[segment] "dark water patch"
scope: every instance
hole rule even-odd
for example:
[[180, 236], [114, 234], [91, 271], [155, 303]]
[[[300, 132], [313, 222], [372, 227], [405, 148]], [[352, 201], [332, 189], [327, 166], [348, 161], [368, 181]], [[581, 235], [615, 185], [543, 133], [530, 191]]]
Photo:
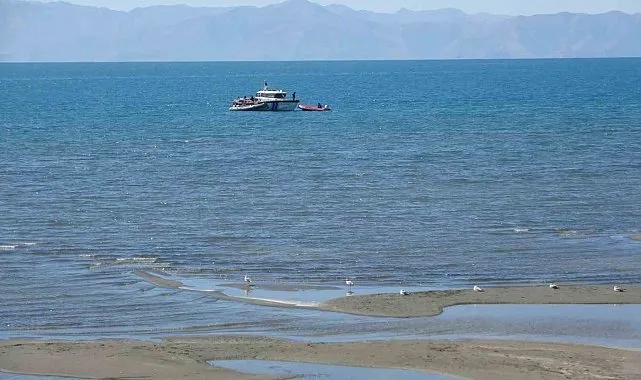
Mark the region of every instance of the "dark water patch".
[[[222, 235], [218, 236], [211, 236], [204, 238], [205, 241], [212, 244], [234, 243], [238, 243], [242, 244], [243, 243], [243, 237], [236, 236], [230, 235]], [[247, 241], [244, 241], [245, 245]]]
[[50, 227], [55, 228], [65, 228], [74, 226], [74, 222], [70, 220], [55, 219], [51, 219], [47, 221], [47, 225]]

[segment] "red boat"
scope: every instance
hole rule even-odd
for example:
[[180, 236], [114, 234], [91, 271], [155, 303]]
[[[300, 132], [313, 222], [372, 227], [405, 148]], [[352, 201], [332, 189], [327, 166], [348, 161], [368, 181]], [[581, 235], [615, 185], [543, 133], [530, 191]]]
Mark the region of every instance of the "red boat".
[[316, 105], [300, 104], [299, 103], [298, 108], [303, 111], [331, 111], [331, 108], [327, 105], [321, 105], [320, 103]]

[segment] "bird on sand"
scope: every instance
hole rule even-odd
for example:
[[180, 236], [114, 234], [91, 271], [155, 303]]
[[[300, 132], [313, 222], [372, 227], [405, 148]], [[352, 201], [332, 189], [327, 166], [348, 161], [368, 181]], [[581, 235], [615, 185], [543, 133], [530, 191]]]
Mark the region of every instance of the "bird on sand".
[[549, 286], [550, 289], [559, 289], [559, 286], [553, 283], [550, 283]]
[[400, 295], [405, 296], [409, 295], [411, 293], [403, 289], [400, 290]]
[[618, 286], [614, 286], [613, 289], [616, 292], [624, 292], [625, 290], [625, 289]]
[[475, 285], [473, 289], [474, 291], [478, 292], [482, 292], [485, 290], [480, 287]]

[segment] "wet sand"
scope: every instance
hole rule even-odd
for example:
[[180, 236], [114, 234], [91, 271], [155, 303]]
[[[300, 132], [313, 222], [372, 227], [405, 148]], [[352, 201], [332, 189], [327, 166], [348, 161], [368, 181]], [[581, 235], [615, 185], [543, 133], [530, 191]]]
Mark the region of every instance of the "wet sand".
[[252, 376], [210, 366], [208, 362], [214, 360], [272, 360], [305, 362], [326, 364], [423, 370], [482, 380], [488, 379], [565, 379], [570, 378], [593, 379], [637, 379], [641, 369], [641, 351], [615, 349], [580, 345], [503, 341], [384, 341], [349, 343], [308, 343], [257, 337], [227, 336], [185, 337], [168, 339], [159, 343], [131, 341], [58, 342], [26, 341], [0, 341], [0, 369], [22, 373], [64, 375], [96, 378], [205, 379], [235, 380], [256, 379], [269, 379], [269, 376]]
[[600, 285], [560, 286], [559, 289], [551, 289], [546, 285], [541, 286], [507, 287], [496, 287], [486, 288], [482, 293], [471, 290], [455, 290], [416, 292], [404, 297], [399, 294], [382, 294], [345, 297], [331, 300], [321, 305], [321, 309], [361, 315], [393, 317], [405, 317], [434, 316], [442, 313], [443, 309], [450, 306], [478, 304], [641, 304], [641, 287], [636, 286], [621, 286], [627, 291], [623, 292], [613, 292], [613, 286]]

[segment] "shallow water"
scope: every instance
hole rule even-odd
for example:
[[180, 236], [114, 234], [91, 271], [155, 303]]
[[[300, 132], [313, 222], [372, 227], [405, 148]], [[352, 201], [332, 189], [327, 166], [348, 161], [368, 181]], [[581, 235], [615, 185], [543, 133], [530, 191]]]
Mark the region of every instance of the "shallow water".
[[456, 380], [457, 378], [444, 375], [418, 371], [378, 368], [339, 366], [305, 363], [274, 361], [248, 360], [227, 360], [210, 362], [212, 365], [229, 369], [248, 374], [264, 374], [278, 376], [294, 376], [299, 375], [295, 378], [307, 380], [312, 379], [343, 380], [357, 379], [380, 380], [392, 379], [403, 380]]
[[[641, 349], [641, 305], [614, 305], [470, 305], [447, 308], [441, 317], [442, 327], [449, 324], [452, 328], [450, 333], [444, 327], [441, 334], [434, 334], [430, 338], [461, 339], [473, 338], [547, 341], [598, 345]], [[460, 330], [455, 326], [462, 326]]]
[[[400, 318], [369, 317], [322, 311], [313, 308], [267, 307], [236, 300], [220, 299], [213, 291], [221, 291], [230, 296], [268, 299], [286, 303], [320, 303], [344, 294], [345, 290], [339, 286], [335, 289], [314, 289], [311, 283], [305, 291], [291, 291], [296, 285], [278, 284], [283, 290], [268, 290], [269, 284], [257, 283], [249, 293], [233, 287], [237, 282], [201, 278], [171, 276], [167, 277], [190, 285], [181, 289], [166, 289], [149, 287], [150, 283], [142, 282], [145, 292], [156, 292], [158, 297], [169, 298], [173, 304], [193, 305], [167, 311], [177, 313], [181, 319], [192, 321], [185, 327], [177, 323], [163, 323], [164, 315], [153, 321], [141, 321], [135, 328], [119, 327], [108, 329], [83, 328], [17, 329], [0, 336], [0, 338], [32, 337], [74, 339], [98, 339], [103, 337], [148, 339], [158, 339], [170, 335], [233, 334], [249, 334], [316, 342], [393, 339], [508, 339], [553, 341], [636, 348], [641, 348], [641, 305], [471, 305], [446, 308], [442, 314], [434, 317]], [[356, 294], [395, 292], [393, 287], [356, 285], [353, 289]]]
[[53, 376], [35, 375], [17, 374], [6, 372], [0, 370], [0, 379], [5, 380], [72, 380], [70, 379], [79, 380], [84, 380], [83, 378], [77, 377], [69, 377]]

